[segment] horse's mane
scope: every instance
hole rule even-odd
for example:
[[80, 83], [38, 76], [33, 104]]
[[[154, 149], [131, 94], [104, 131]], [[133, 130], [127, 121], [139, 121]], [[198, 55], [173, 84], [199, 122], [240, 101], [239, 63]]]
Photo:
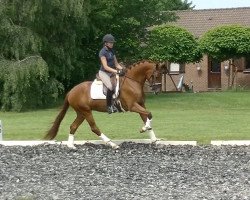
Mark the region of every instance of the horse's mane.
[[127, 69], [130, 69], [142, 63], [148, 62], [151, 63], [156, 63], [151, 60], [145, 60], [147, 59], [138, 61], [137, 62], [126, 66]]

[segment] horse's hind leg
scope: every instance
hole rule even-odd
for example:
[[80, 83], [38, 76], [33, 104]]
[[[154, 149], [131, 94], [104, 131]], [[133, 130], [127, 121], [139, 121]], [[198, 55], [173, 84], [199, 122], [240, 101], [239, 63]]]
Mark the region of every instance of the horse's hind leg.
[[101, 139], [107, 144], [111, 146], [111, 147], [115, 149], [119, 148], [119, 146], [111, 141], [105, 134], [101, 132], [99, 128], [97, 126], [94, 119], [91, 111], [87, 112], [89, 113], [85, 113], [85, 117], [92, 131], [93, 132]]
[[85, 119], [83, 115], [81, 113], [77, 113], [77, 116], [73, 123], [71, 124], [70, 129], [70, 134], [69, 134], [67, 146], [71, 148], [75, 148], [74, 143], [74, 135], [77, 129], [81, 124], [84, 120]]

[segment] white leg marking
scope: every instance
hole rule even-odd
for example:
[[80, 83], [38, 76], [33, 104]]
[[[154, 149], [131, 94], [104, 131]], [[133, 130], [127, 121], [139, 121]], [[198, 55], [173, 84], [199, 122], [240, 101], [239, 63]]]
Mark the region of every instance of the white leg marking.
[[99, 137], [106, 143], [110, 141], [110, 140], [107, 136], [102, 133], [101, 134]]
[[151, 121], [153, 120], [149, 120], [147, 117], [147, 120], [145, 124], [145, 127], [148, 129], [152, 128], [151, 127]]
[[69, 134], [67, 146], [70, 148], [75, 149], [77, 148], [74, 146], [74, 135], [73, 134]]
[[115, 149], [119, 148], [119, 146], [111, 141], [107, 136], [102, 133], [101, 134], [99, 137], [108, 145]]
[[158, 140], [155, 135], [154, 131], [152, 129], [148, 131], [148, 134], [152, 142], [154, 142], [158, 141]]
[[148, 130], [149, 130], [153, 129], [151, 127], [151, 121], [153, 120], [149, 120], [147, 117], [147, 120], [145, 124], [142, 128], [140, 132], [142, 133]]

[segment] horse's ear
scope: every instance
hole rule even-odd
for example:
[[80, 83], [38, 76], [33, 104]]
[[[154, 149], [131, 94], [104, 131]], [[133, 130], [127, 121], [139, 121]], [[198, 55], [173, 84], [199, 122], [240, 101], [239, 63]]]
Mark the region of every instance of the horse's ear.
[[160, 70], [166, 68], [166, 63], [164, 62], [162, 63], [157, 63], [156, 68], [156, 70]]

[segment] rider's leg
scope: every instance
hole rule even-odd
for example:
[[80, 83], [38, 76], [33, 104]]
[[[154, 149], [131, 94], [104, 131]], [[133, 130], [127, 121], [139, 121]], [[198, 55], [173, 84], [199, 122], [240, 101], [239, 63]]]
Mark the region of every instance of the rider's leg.
[[112, 101], [113, 91], [115, 87], [114, 86], [113, 78], [109, 76], [110, 75], [105, 72], [101, 71], [99, 71], [99, 75], [102, 81], [107, 88], [107, 93], [106, 97], [107, 105], [107, 112], [110, 114], [117, 111], [117, 109], [114, 109], [113, 104], [112, 106]]
[[[115, 77], [114, 75], [110, 77], [110, 82], [111, 80], [112, 87], [111, 92], [112, 90], [112, 97], [113, 95], [115, 93], [116, 87], [116, 75]], [[113, 98], [112, 98], [111, 103], [112, 108], [113, 112], [118, 112], [118, 110], [114, 105], [114, 103]]]
[[115, 92], [108, 89], [107, 92], [106, 101], [107, 99], [107, 110], [109, 114], [116, 112], [118, 112], [117, 108], [113, 105], [113, 98], [112, 97], [114, 93]]
[[107, 91], [106, 99], [107, 103], [107, 110], [109, 114], [113, 113], [112, 100], [113, 90], [112, 92], [109, 88]]

